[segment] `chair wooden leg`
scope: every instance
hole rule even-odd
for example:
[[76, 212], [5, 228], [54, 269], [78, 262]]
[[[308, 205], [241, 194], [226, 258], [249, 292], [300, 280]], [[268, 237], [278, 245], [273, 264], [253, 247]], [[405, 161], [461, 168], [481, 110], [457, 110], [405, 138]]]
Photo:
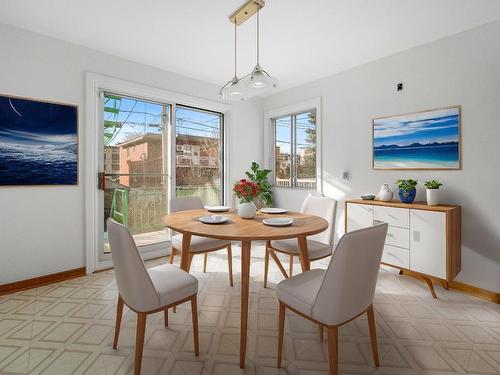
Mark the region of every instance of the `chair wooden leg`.
[[228, 259], [228, 270], [229, 276], [230, 286], [233, 287], [233, 278], [232, 259], [232, 248], [230, 243], [227, 248], [228, 253], [227, 257]]
[[209, 253], [204, 253], [203, 271], [203, 273], [206, 273], [207, 266], [208, 254]]
[[193, 332], [194, 346], [195, 356], [199, 356], [199, 339], [198, 322], [197, 301], [197, 295], [196, 295], [192, 297], [191, 302], [192, 318]]
[[141, 371], [142, 360], [144, 341], [146, 325], [147, 313], [138, 313], [137, 321], [136, 336], [135, 362], [134, 371], [134, 375], [140, 375]]
[[320, 341], [323, 342], [324, 338], [323, 326], [322, 325], [318, 325], [319, 331]]
[[277, 368], [281, 368], [282, 357], [283, 347], [284, 334], [285, 314], [285, 304], [280, 301], [279, 302], [279, 322], [278, 343], [277, 364]]
[[172, 264], [173, 264], [174, 258], [177, 252], [177, 250], [176, 249], [172, 247], [169, 258], [169, 263]]
[[264, 264], [264, 288], [267, 288], [268, 270], [269, 268], [269, 257], [268, 244], [266, 243], [265, 253]]
[[376, 331], [376, 327], [374, 313], [373, 305], [369, 305], [371, 306], [367, 309], [367, 313], [370, 335], [372, 352], [374, 361], [376, 367], [379, 367], [379, 359], [377, 342]]
[[328, 347], [329, 361], [330, 375], [338, 375], [338, 328], [335, 326], [328, 326], [327, 331], [328, 329]]
[[289, 255], [289, 276], [292, 277], [293, 275], [293, 255]]
[[115, 326], [115, 333], [114, 338], [113, 349], [117, 348], [119, 338], [121, 322], [122, 318], [124, 305], [124, 301], [120, 295], [118, 297], [117, 308]]
[[288, 275], [285, 270], [282, 264], [277, 256], [273, 250], [270, 249], [268, 250], [270, 255], [273, 259], [276, 264], [284, 277], [288, 279]]
[[168, 327], [168, 309], [167, 307], [164, 311], [164, 323], [165, 327]]

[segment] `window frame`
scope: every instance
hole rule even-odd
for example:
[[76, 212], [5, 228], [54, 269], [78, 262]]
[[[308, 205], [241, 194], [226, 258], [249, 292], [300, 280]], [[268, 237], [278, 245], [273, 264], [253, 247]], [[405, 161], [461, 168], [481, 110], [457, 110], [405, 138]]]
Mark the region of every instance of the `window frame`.
[[[321, 98], [319, 97], [299, 103], [267, 111], [264, 115], [264, 124], [266, 128], [264, 132], [265, 152], [264, 159], [266, 163], [266, 167], [272, 170], [270, 177], [271, 177], [273, 188], [310, 191], [314, 191], [323, 192], [322, 169], [322, 153], [321, 118]], [[296, 143], [294, 139], [296, 133], [294, 124], [296, 116], [314, 110], [316, 113], [316, 189], [300, 187], [296, 186]], [[291, 174], [291, 186], [282, 187], [275, 185], [275, 143], [276, 139], [275, 134], [275, 120], [288, 116], [292, 116], [291, 143], [291, 157], [292, 161]]]

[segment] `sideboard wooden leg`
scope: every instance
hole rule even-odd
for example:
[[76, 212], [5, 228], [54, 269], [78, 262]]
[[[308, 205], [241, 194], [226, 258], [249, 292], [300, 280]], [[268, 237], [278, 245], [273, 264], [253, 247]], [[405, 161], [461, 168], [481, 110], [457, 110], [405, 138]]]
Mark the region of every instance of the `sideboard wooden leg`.
[[433, 297], [433, 298], [437, 298], [432, 281], [430, 278], [423, 276], [422, 277], [423, 281], [424, 280], [428, 287]]

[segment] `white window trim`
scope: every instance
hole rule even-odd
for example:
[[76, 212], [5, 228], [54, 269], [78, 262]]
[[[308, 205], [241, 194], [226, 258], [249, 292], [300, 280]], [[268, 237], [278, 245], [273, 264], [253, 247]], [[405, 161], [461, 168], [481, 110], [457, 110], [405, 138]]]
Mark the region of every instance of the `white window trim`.
[[[101, 92], [106, 91], [142, 99], [172, 104], [180, 104], [218, 112], [224, 114], [223, 130], [224, 134], [224, 176], [223, 183], [228, 187], [229, 177], [228, 162], [229, 158], [227, 112], [232, 107], [223, 103], [169, 91], [145, 85], [94, 73], [86, 72], [85, 125], [84, 134], [84, 164], [85, 214], [86, 270], [87, 274], [113, 266], [110, 259], [100, 260], [100, 239], [101, 234], [99, 219], [101, 214], [99, 211], [97, 183], [97, 174], [100, 170], [100, 162], [98, 158], [99, 147], [102, 147], [101, 130]], [[162, 246], [163, 248], [147, 252], [147, 257], [151, 258], [166, 255], [168, 246]], [[172, 184], [171, 162], [169, 163], [170, 188]], [[175, 155], [175, 148], [171, 148], [171, 152]], [[175, 132], [175, 122], [171, 132]], [[223, 199], [227, 199], [227, 193]]]
[[[312, 109], [316, 109], [316, 136], [317, 140], [316, 145], [316, 180], [317, 178], [316, 190], [323, 195], [323, 180], [322, 157], [322, 127], [321, 104], [321, 96], [298, 103], [270, 110], [264, 113], [264, 159], [265, 167], [274, 170], [274, 136], [272, 120], [275, 118], [291, 114], [304, 112]], [[312, 189], [308, 189], [293, 187], [280, 187], [280, 189], [291, 190], [295, 191], [300, 190], [306, 190], [310, 191]]]

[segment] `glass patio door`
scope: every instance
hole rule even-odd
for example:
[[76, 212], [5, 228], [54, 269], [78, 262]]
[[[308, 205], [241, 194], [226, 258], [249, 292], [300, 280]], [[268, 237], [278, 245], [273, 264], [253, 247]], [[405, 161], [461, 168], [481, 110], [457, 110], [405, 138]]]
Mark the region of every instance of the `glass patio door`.
[[223, 115], [219, 113], [180, 105], [175, 105], [175, 192], [176, 196], [200, 196], [205, 205], [223, 205], [224, 187], [224, 176]]
[[102, 250], [102, 259], [110, 253], [106, 221], [110, 217], [127, 226], [132, 234], [137, 245], [142, 252], [152, 251], [167, 247], [168, 233], [163, 223], [163, 218], [167, 211], [169, 192], [168, 164], [170, 151], [169, 142], [169, 131], [172, 106], [165, 103], [157, 103], [135, 98], [108, 93], [104, 93], [103, 102], [103, 159], [102, 172], [99, 177], [100, 187], [103, 192], [103, 211], [104, 220]]

